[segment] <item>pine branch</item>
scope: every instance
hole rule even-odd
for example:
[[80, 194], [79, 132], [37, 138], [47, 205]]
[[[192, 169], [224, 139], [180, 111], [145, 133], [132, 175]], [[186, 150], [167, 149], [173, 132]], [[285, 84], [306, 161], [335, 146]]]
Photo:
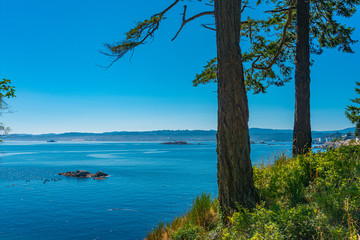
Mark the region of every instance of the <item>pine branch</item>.
[[105, 44], [105, 46], [109, 52], [101, 52], [101, 53], [110, 57], [115, 59], [107, 66], [104, 68], [109, 68], [129, 51], [133, 51], [135, 47], [136, 47], [144, 43], [149, 38], [153, 37], [155, 31], [159, 28], [160, 22], [165, 14], [182, 0], [175, 0], [171, 5], [164, 10], [152, 16], [149, 20], [145, 20], [137, 24], [137, 26], [126, 33], [126, 39], [119, 43], [115, 44]]
[[[294, 6], [291, 7], [287, 9], [287, 16], [288, 14], [287, 20], [284, 26], [281, 41], [277, 51], [275, 55], [268, 66], [264, 67], [262, 67], [258, 65], [256, 65], [256, 63], [260, 58], [261, 56], [258, 57], [252, 64], [252, 68], [260, 70], [268, 70], [272, 68], [272, 67], [276, 62], [278, 58], [282, 51], [282, 49], [285, 45], [286, 47], [286, 37], [287, 31], [292, 22], [292, 11]], [[294, 5], [294, 1], [293, 4]]]

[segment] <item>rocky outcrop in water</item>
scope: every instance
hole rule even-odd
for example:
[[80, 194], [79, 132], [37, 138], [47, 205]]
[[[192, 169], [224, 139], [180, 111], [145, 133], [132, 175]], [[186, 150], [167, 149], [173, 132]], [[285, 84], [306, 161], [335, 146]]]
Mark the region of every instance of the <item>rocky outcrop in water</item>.
[[172, 141], [170, 142], [165, 142], [160, 144], [173, 145], [190, 145], [192, 144], [184, 141]]
[[[60, 173], [57, 174], [65, 176], [70, 177], [89, 178], [95, 178], [101, 180], [102, 180], [109, 175], [101, 171], [99, 171], [94, 174], [91, 173], [85, 170], [78, 170], [75, 172], [71, 172], [71, 171]], [[103, 179], [100, 179], [101, 178]]]

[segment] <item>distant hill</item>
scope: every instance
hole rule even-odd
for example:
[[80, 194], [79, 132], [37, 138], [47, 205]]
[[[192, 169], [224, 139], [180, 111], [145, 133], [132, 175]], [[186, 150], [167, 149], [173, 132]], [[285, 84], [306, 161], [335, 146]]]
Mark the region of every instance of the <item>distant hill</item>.
[[[252, 140], [255, 141], [275, 141], [292, 142], [293, 135], [293, 131], [291, 130], [287, 130], [267, 129], [255, 128], [251, 128], [250, 131], [250, 135]], [[346, 133], [355, 131], [355, 128], [347, 128], [342, 130], [326, 131], [312, 131], [312, 137], [313, 139], [320, 138], [329, 138], [338, 137]]]
[[[1, 137], [5, 140], [18, 141], [47, 141], [51, 139], [58, 141], [216, 141], [216, 130], [161, 130], [159, 131], [149, 131], [135, 132], [123, 131], [115, 132], [93, 133], [87, 133], [73, 132], [57, 134], [52, 133], [36, 135], [30, 134], [12, 134]], [[251, 141], [263, 141], [267, 142], [271, 141], [292, 142], [292, 130], [265, 129], [257, 128], [251, 128], [250, 131]], [[313, 138], [336, 137], [348, 132], [354, 132], [356, 128], [347, 128], [347, 129], [332, 131], [312, 131]]]
[[29, 134], [13, 134], [2, 137], [5, 140], [32, 141], [46, 141], [52, 139], [56, 141], [216, 141], [216, 130], [203, 131], [205, 130], [162, 130], [160, 131], [153, 131], [131, 132], [126, 131], [116, 132], [92, 133], [68, 132], [70, 133], [54, 134], [55, 133], [35, 135]]

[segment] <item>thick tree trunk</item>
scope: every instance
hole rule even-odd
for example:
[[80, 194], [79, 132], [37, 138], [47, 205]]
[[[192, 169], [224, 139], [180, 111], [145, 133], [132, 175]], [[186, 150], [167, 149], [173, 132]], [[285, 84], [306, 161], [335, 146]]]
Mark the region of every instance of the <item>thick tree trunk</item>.
[[253, 175], [250, 157], [250, 150], [248, 121], [249, 115], [247, 98], [244, 81], [244, 77], [240, 46], [239, 47], [240, 37], [241, 0], [215, 0], [215, 13], [217, 52], [218, 70], [217, 74], [218, 82], [218, 124], [217, 143], [218, 165], [218, 181], [220, 206], [226, 217], [237, 209], [236, 204], [242, 205], [243, 207], [250, 208], [255, 206], [257, 198], [253, 181]]
[[299, 154], [303, 154], [307, 152], [311, 149], [311, 145], [312, 139], [311, 134], [310, 111], [310, 45], [309, 41], [310, 23], [309, 0], [298, 0], [296, 9], [297, 13], [297, 31], [296, 54], [296, 59], [295, 66], [296, 64], [295, 77], [295, 116], [293, 138], [293, 156], [297, 156]]

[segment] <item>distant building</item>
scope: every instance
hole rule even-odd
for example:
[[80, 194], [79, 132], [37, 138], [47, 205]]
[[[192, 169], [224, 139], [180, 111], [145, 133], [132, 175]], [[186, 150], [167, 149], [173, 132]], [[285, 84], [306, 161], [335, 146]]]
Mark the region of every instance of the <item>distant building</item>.
[[344, 140], [350, 139], [354, 139], [355, 138], [355, 134], [351, 132], [346, 133], [343, 137], [344, 137]]

